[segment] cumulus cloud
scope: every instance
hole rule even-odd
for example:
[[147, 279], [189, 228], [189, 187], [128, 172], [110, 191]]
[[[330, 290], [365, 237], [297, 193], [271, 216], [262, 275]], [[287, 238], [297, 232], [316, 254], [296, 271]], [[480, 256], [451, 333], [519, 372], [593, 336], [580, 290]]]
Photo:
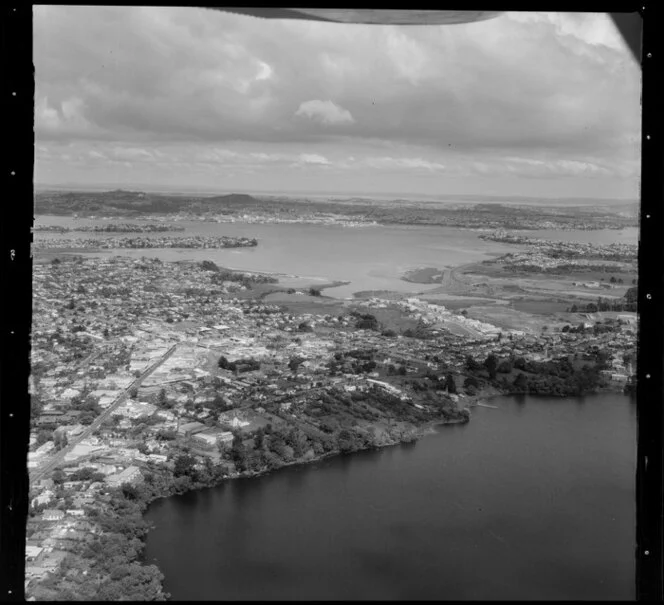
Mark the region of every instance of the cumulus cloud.
[[[109, 147], [139, 148], [153, 154], [152, 160], [140, 154], [127, 162], [145, 163], [207, 162], [209, 166], [303, 166], [366, 167], [422, 175], [492, 173], [522, 175], [630, 178], [638, 172], [640, 125], [640, 71], [609, 19], [601, 14], [509, 13], [491, 21], [450, 26], [413, 27], [344, 25], [310, 22], [272, 21], [192, 8], [134, 7], [35, 6], [34, 11], [34, 57], [36, 72], [35, 127], [37, 140], [51, 150], [53, 157], [66, 152], [58, 145], [77, 142], [88, 146], [81, 158], [93, 159], [87, 152], [107, 153]], [[351, 155], [357, 159], [351, 162], [335, 159]], [[509, 161], [510, 156], [537, 163]], [[207, 160], [195, 150], [205, 150]]]
[[297, 116], [304, 116], [321, 122], [324, 124], [336, 124], [351, 123], [355, 121], [349, 111], [337, 105], [331, 101], [310, 100], [300, 104], [295, 114]]
[[323, 156], [316, 154], [300, 154], [296, 161], [302, 164], [325, 165], [329, 165], [330, 161]]

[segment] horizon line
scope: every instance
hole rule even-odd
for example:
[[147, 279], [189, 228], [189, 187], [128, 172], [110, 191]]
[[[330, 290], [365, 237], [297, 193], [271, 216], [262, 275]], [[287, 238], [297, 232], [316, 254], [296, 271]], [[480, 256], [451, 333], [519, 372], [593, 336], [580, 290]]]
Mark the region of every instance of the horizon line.
[[84, 184], [72, 183], [43, 183], [33, 182], [34, 190], [51, 188], [64, 189], [74, 188], [80, 192], [94, 192], [102, 188], [104, 192], [119, 191], [135, 191], [138, 187], [141, 192], [152, 193], [195, 193], [215, 195], [249, 194], [249, 195], [296, 196], [309, 195], [354, 198], [370, 198], [374, 196], [393, 196], [397, 198], [437, 197], [442, 198], [490, 198], [498, 200], [514, 199], [525, 200], [568, 200], [609, 201], [629, 203], [638, 203], [640, 198], [593, 197], [585, 196], [566, 196], [552, 197], [544, 195], [496, 195], [484, 193], [425, 193], [403, 192], [383, 192], [379, 191], [363, 192], [296, 190], [245, 189], [241, 188], [226, 189], [210, 187], [186, 187], [162, 186], [143, 183], [88, 183]]

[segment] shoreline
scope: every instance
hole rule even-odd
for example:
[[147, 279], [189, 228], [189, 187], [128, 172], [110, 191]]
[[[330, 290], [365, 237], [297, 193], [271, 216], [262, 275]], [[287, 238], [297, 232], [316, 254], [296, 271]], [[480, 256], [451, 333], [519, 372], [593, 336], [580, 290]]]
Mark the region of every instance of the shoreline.
[[[285, 467], [312, 463], [343, 454], [349, 454], [362, 451], [415, 442], [426, 435], [435, 433], [435, 427], [450, 424], [464, 424], [470, 421], [470, 418], [444, 419], [431, 420], [419, 425], [409, 424], [409, 427], [398, 426], [398, 434], [381, 435], [381, 439], [366, 447], [362, 446], [347, 452], [337, 449], [308, 457], [281, 463], [273, 468], [266, 468], [256, 471], [247, 471], [215, 477], [205, 485], [198, 485], [192, 479], [193, 486], [182, 484], [182, 490], [177, 492], [178, 486], [174, 484], [175, 477], [172, 470], [157, 473], [169, 484], [164, 492], [141, 500], [143, 507], [141, 514], [142, 519], [150, 504], [156, 500], [210, 487], [218, 486], [228, 479], [260, 477]], [[490, 387], [480, 390], [472, 396], [463, 396], [455, 406], [458, 413], [476, 406], [497, 396], [508, 396], [527, 395], [527, 393], [500, 392], [497, 388]], [[255, 290], [252, 297], [259, 300], [268, 294], [276, 292], [283, 292], [289, 289], [300, 290], [304, 287], [296, 288], [279, 287], [279, 284], [266, 284], [266, 290], [275, 285], [276, 289], [261, 294]], [[318, 290], [345, 285], [352, 282], [333, 282], [312, 287]], [[308, 296], [304, 294], [302, 300], [320, 299], [331, 300], [329, 296]], [[280, 275], [273, 273], [236, 270], [245, 273], [260, 275]], [[78, 251], [70, 253], [76, 256], [83, 256], [87, 250], [82, 253]], [[196, 263], [196, 261], [169, 261], [177, 263]], [[116, 253], [124, 256], [118, 249]]]
[[[279, 471], [285, 468], [308, 465], [342, 455], [350, 456], [360, 452], [381, 450], [385, 448], [414, 443], [427, 436], [437, 434], [437, 427], [469, 423], [472, 419], [470, 408], [479, 406], [500, 409], [496, 406], [489, 405], [485, 403], [499, 397], [517, 397], [528, 393], [502, 393], [492, 388], [487, 388], [473, 395], [464, 396], [463, 405], [459, 407], [459, 411], [468, 410], [469, 414], [467, 418], [442, 419], [432, 420], [418, 426], [414, 426], [407, 432], [403, 432], [399, 439], [393, 441], [355, 450], [351, 452], [343, 452], [336, 450], [317, 455], [305, 460], [295, 460], [283, 463], [276, 468], [250, 472], [243, 472], [229, 475], [205, 485], [193, 486], [183, 491], [159, 494], [145, 501], [143, 511], [141, 516], [144, 520], [150, 505], [159, 500], [192, 492], [219, 487], [225, 482], [230, 480], [259, 478]], [[143, 558], [148, 534], [156, 527], [150, 522], [150, 527], [141, 540], [143, 544], [143, 552], [140, 559], [142, 565], [154, 565], [164, 575], [158, 565]], [[605, 393], [624, 393], [615, 389], [605, 389], [583, 395], [583, 397]], [[166, 601], [173, 601], [171, 594], [163, 592]], [[541, 396], [557, 399], [567, 399], [570, 397]], [[532, 397], [538, 397], [538, 395], [528, 395]]]
[[[145, 559], [145, 550], [148, 533], [154, 529], [154, 524], [146, 520], [145, 517], [151, 505], [156, 501], [185, 494], [221, 486], [224, 482], [241, 479], [251, 479], [263, 477], [290, 467], [303, 466], [319, 462], [331, 458], [341, 456], [350, 456], [360, 452], [381, 450], [385, 448], [414, 443], [422, 438], [436, 433], [435, 427], [470, 423], [470, 414], [468, 417], [443, 420], [433, 420], [418, 426], [414, 426], [407, 432], [403, 431], [399, 438], [391, 442], [382, 443], [348, 452], [343, 452], [338, 449], [320, 454], [307, 459], [302, 459], [286, 462], [275, 468], [232, 474], [210, 482], [209, 484], [193, 486], [182, 491], [164, 492], [147, 499], [142, 502], [141, 518], [150, 525], [149, 529], [140, 539], [142, 543], [142, 551], [138, 560], [142, 566], [152, 565], [156, 567], [163, 576], [163, 572], [158, 565]], [[162, 595], [166, 601], [173, 601], [170, 593], [165, 592], [162, 579], [161, 584]], [[175, 476], [169, 472], [169, 480], [172, 487]]]

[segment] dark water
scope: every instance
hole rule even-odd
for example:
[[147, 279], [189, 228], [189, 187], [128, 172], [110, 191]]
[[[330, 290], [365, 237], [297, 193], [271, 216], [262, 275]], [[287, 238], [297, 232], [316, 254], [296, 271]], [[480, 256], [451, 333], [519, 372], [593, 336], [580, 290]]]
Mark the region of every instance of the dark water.
[[501, 398], [493, 401], [500, 409], [475, 408], [471, 424], [445, 427], [415, 444], [331, 459], [312, 465], [285, 469], [261, 478], [231, 481], [219, 487], [155, 502], [146, 516], [157, 525], [148, 538], [146, 556], [151, 563], [154, 558], [166, 576], [165, 587], [176, 600], [285, 599], [633, 599], [635, 500], [636, 407], [626, 396], [604, 395], [575, 400]]

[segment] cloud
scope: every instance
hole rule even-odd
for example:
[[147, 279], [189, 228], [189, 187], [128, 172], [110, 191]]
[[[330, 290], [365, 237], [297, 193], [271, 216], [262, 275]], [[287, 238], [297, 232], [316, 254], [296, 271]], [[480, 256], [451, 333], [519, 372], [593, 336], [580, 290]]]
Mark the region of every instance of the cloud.
[[297, 159], [297, 162], [301, 164], [326, 165], [330, 165], [330, 161], [326, 158], [320, 155], [316, 154], [300, 154]]
[[451, 26], [410, 27], [345, 25], [310, 22], [265, 20], [193, 8], [137, 7], [34, 6], [34, 59], [36, 71], [35, 126], [37, 142], [50, 148], [53, 163], [63, 143], [87, 145], [81, 160], [94, 161], [88, 150], [109, 155], [112, 147], [144, 149], [154, 157], [136, 156], [135, 164], [160, 163], [233, 167], [238, 170], [317, 164], [299, 156], [323, 158], [330, 168], [352, 170], [359, 167], [417, 175], [475, 174], [485, 166], [486, 173], [541, 177], [632, 178], [638, 173], [640, 122], [640, 70], [607, 16], [588, 13], [510, 13], [489, 21]]
[[295, 113], [296, 116], [304, 116], [321, 122], [324, 124], [334, 124], [353, 123], [354, 119], [348, 110], [342, 108], [331, 101], [310, 100], [302, 103], [300, 105]]
[[350, 26], [310, 22], [268, 21], [189, 8], [89, 7], [36, 7], [35, 12], [35, 55], [38, 103], [47, 98], [51, 109], [77, 97], [80, 123], [69, 120], [37, 124], [37, 136], [52, 139], [81, 136], [123, 140], [186, 141], [326, 142], [342, 135], [356, 140], [382, 140], [440, 148], [509, 150], [553, 147], [571, 151], [619, 150], [622, 135], [638, 131], [640, 74], [628, 52], [616, 50], [609, 23], [588, 13], [581, 18], [544, 13], [517, 13], [484, 22], [443, 27]]
[[423, 170], [432, 172], [445, 170], [445, 166], [437, 162], [433, 162], [420, 158], [411, 158], [407, 157], [403, 158], [387, 157], [369, 157], [360, 163], [372, 168], [389, 170], [392, 169]]

